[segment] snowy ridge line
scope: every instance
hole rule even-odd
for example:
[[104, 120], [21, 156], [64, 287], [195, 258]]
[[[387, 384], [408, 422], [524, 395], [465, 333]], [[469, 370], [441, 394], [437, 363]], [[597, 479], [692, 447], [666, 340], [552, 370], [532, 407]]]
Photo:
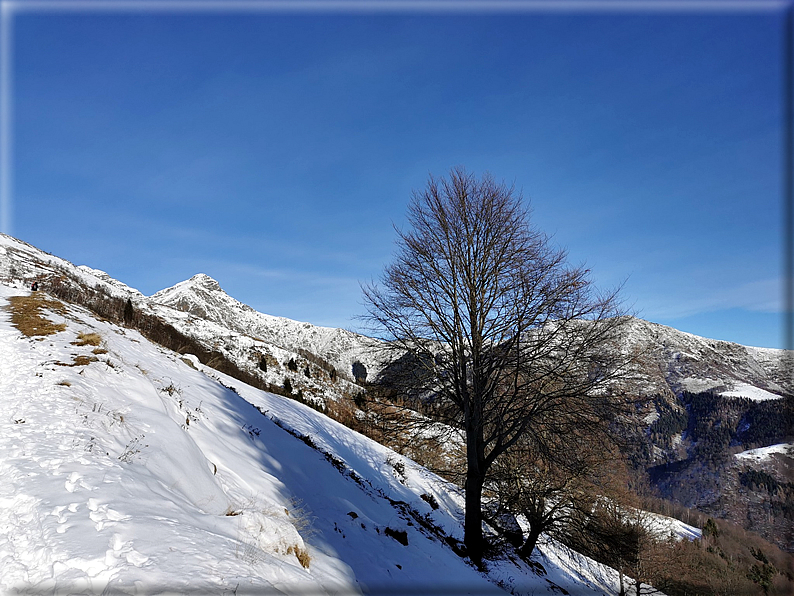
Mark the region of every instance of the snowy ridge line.
[[[380, 364], [366, 355], [373, 340], [346, 330], [320, 327], [261, 313], [227, 295], [216, 281], [202, 273], [148, 297], [103, 272], [84, 265], [77, 266], [64, 259], [54, 256], [7, 235], [0, 235], [0, 277], [7, 285], [19, 288], [29, 288], [31, 281], [38, 280], [41, 288], [68, 302], [82, 304], [101, 316], [120, 321], [125, 301], [130, 299], [136, 312], [158, 318], [213, 351], [213, 346], [234, 331], [253, 339], [260, 334], [259, 345], [294, 354], [301, 349], [335, 368], [343, 379], [353, 381], [350, 368], [355, 361], [361, 360], [371, 372], [375, 372]], [[177, 297], [183, 304], [168, 304], [167, 296], [176, 288]], [[225, 358], [241, 360], [244, 354], [225, 354]], [[202, 323], [214, 325], [215, 329], [206, 329]], [[316, 366], [327, 369], [322, 363], [315, 362]], [[199, 309], [200, 317], [190, 313]]]
[[346, 378], [353, 380], [349, 368], [358, 359], [371, 371], [377, 371], [382, 365], [370, 352], [377, 341], [362, 335], [342, 329], [318, 326], [285, 318], [261, 313], [230, 296], [223, 290], [218, 282], [205, 274], [198, 274], [189, 279], [156, 293], [149, 299], [152, 304], [163, 305], [180, 312], [184, 312], [294, 353], [304, 350], [332, 365]]
[[[371, 380], [387, 364], [377, 350], [378, 340], [341, 329], [321, 327], [259, 312], [225, 293], [217, 281], [201, 273], [147, 297], [104, 272], [83, 265], [77, 266], [9, 236], [0, 234], [0, 278], [24, 284], [40, 275], [48, 276], [45, 286], [51, 285], [61, 298], [71, 302], [80, 301], [102, 317], [120, 318], [123, 302], [95, 310], [87, 301], [94, 292], [118, 300], [130, 300], [143, 314], [154, 316], [212, 352], [221, 352], [224, 358], [274, 386], [282, 383], [285, 375], [291, 377], [293, 383], [302, 378], [289, 371], [275, 370], [260, 374], [250, 365], [250, 349], [270, 350], [280, 361], [289, 353], [307, 358], [310, 353], [318, 360], [314, 365], [327, 370], [323, 363], [333, 366], [341, 377], [352, 384], [351, 365], [362, 362]], [[636, 389], [642, 396], [663, 395], [672, 400], [684, 390], [696, 392], [710, 389], [768, 399], [794, 393], [790, 372], [785, 365], [784, 350], [748, 347], [720, 340], [713, 340], [633, 317], [624, 337], [626, 349], [641, 344], [648, 347], [648, 362], [642, 368]], [[338, 400], [349, 388], [313, 380], [309, 383], [314, 393]], [[64, 284], [57, 276], [67, 276], [72, 287], [55, 288]], [[230, 344], [223, 340], [240, 333], [240, 340]]]
[[742, 460], [760, 462], [766, 461], [776, 454], [778, 454], [789, 458], [794, 459], [794, 443], [783, 443], [747, 450], [733, 455], [738, 460]]

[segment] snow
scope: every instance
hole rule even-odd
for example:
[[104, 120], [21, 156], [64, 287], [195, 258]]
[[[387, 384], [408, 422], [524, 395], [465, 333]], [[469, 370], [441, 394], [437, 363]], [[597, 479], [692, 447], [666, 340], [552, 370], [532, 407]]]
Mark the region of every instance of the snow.
[[685, 378], [681, 380], [681, 384], [685, 390], [694, 393], [705, 392], [724, 385], [724, 381], [708, 378]]
[[660, 415], [657, 410], [652, 411], [643, 418], [644, 423], [648, 425], [652, 425], [654, 422], [660, 418]]
[[[388, 358], [381, 342], [347, 330], [322, 327], [258, 312], [225, 293], [217, 281], [202, 273], [148, 297], [103, 272], [84, 265], [77, 266], [9, 236], [0, 233], [0, 281], [12, 287], [27, 288], [35, 278], [49, 284], [64, 279], [70, 287], [77, 281], [81, 288], [96, 289], [109, 296], [132, 300], [135, 309], [157, 316], [210, 351], [218, 351], [241, 369], [262, 377], [265, 382], [281, 386], [288, 377], [296, 391], [301, 388], [305, 397], [319, 404], [353, 394], [360, 390], [352, 381], [352, 365], [357, 361], [365, 365], [370, 380], [384, 367]], [[639, 350], [647, 361], [638, 370], [637, 390], [644, 395], [664, 395], [670, 392], [718, 390], [748, 392], [759, 399], [793, 392], [784, 350], [746, 347], [729, 342], [708, 339], [629, 316], [629, 323], [624, 330], [623, 350]], [[282, 368], [291, 358], [304, 365], [313, 359], [311, 377], [303, 376], [303, 366], [296, 372]], [[258, 368], [261, 357], [271, 357], [279, 364], [262, 373]], [[325, 383], [332, 365], [337, 370], [339, 382]]]
[[685, 523], [677, 519], [658, 514], [648, 512], [644, 512], [644, 516], [649, 520], [648, 528], [662, 538], [672, 535], [678, 540], [686, 539], [691, 541], [702, 538], [702, 533], [700, 529]]
[[731, 390], [719, 392], [721, 396], [728, 397], [743, 397], [748, 398], [754, 401], [762, 401], [778, 399], [783, 399], [782, 396], [754, 386], [746, 383], [736, 383]]
[[637, 350], [643, 361], [638, 375], [642, 381], [638, 386], [645, 395], [664, 394], [671, 390], [679, 396], [682, 391], [699, 392], [713, 390], [730, 390], [738, 384], [764, 388], [771, 393], [788, 394], [794, 390], [786, 361], [792, 357], [791, 352], [778, 349], [747, 347], [731, 342], [705, 338], [637, 318], [630, 317], [623, 334], [623, 350]]
[[[718, 394], [725, 397], [739, 397], [748, 398], [754, 401], [762, 401], [776, 399], [782, 399], [782, 396], [771, 392], [748, 383], [735, 381], [706, 378], [686, 378], [682, 380], [682, 386], [687, 390], [694, 393], [721, 389]], [[727, 385], [731, 389], [722, 389]]]
[[[488, 573], [480, 572], [454, 553], [441, 536], [462, 537], [462, 496], [460, 490], [415, 463], [292, 400], [260, 391], [147, 341], [138, 333], [95, 318], [82, 308], [68, 306], [63, 317], [49, 312], [46, 317], [68, 324], [66, 330], [48, 337], [27, 338], [12, 326], [7, 308], [0, 311], [0, 590], [59, 593], [240, 591], [302, 593], [414, 592], [436, 588], [471, 594], [505, 593], [497, 584], [517, 594], [568, 593], [616, 594], [617, 573], [546, 541], [539, 556], [548, 573], [539, 577], [525, 563], [504, 558], [490, 561]], [[79, 332], [100, 334], [100, 350], [73, 344]], [[26, 290], [0, 284], [0, 307]], [[387, 528], [406, 534], [408, 547], [386, 534]], [[70, 366], [79, 355], [98, 358], [86, 366]], [[440, 506], [434, 511], [421, 495], [433, 495]]]
[[[305, 545], [293, 521], [284, 511], [292, 507], [290, 498], [245, 455], [237, 421], [239, 412], [221, 399], [228, 391], [136, 334], [84, 316], [74, 308], [66, 332], [40, 340], [24, 338], [8, 324], [8, 312], [0, 312], [0, 392], [4, 415], [0, 421], [0, 498], [3, 504], [0, 522], [0, 589], [101, 593], [107, 586], [146, 594], [161, 587], [178, 590], [243, 586], [253, 589], [274, 589], [282, 585], [313, 587], [338, 584], [354, 591], [355, 581], [347, 567], [337, 559], [311, 549], [312, 563], [307, 571], [287, 549]], [[101, 333], [108, 353], [86, 367], [57, 366], [89, 348], [70, 345], [80, 330]], [[182, 400], [162, 389], [172, 384], [182, 385]], [[265, 530], [252, 535], [247, 529], [258, 524]], [[187, 411], [194, 415], [192, 428], [185, 424]], [[223, 515], [234, 508], [240, 516]], [[2, 287], [4, 297], [15, 292]], [[241, 556], [251, 550], [256, 556]]]
[[757, 463], [761, 463], [770, 459], [775, 454], [779, 454], [794, 459], [794, 443], [784, 443], [758, 448], [745, 451], [735, 454], [735, 458], [741, 461], [743, 460]]
[[32, 281], [44, 278], [58, 278], [65, 270], [88, 287], [98, 287], [111, 296], [125, 298], [132, 298], [134, 303], [144, 297], [140, 292], [110, 277], [104, 272], [85, 266], [76, 267], [70, 262], [42, 251], [24, 242], [0, 232], [0, 277], [8, 287], [29, 287]]

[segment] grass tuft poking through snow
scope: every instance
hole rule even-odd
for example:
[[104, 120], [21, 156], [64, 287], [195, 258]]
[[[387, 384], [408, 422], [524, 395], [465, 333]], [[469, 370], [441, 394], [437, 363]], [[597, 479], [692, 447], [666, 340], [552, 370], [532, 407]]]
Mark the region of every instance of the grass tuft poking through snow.
[[93, 362], [99, 361], [96, 357], [92, 356], [79, 355], [75, 356], [72, 363], [55, 362], [56, 365], [61, 366], [75, 367], [78, 366], [86, 366]]
[[91, 345], [92, 346], [99, 346], [101, 342], [101, 336], [97, 333], [88, 333], [80, 332], [77, 337], [77, 341], [73, 342], [72, 341], [72, 345], [79, 346]]
[[311, 558], [307, 550], [302, 548], [298, 544], [288, 547], [287, 554], [294, 554], [303, 568], [308, 569], [310, 565]]

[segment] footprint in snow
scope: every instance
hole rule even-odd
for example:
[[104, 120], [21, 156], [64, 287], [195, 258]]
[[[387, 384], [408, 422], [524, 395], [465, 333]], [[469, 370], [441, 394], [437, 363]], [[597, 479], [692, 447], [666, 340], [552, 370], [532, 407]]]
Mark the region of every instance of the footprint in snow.
[[100, 504], [97, 499], [92, 498], [88, 500], [88, 507], [90, 511], [89, 516], [94, 523], [97, 531], [101, 530], [106, 526], [113, 526], [116, 522], [128, 520], [131, 516], [122, 514], [115, 510], [109, 508], [107, 504]]
[[64, 506], [56, 506], [50, 515], [57, 516], [57, 523], [61, 524], [67, 521], [68, 517], [62, 513], [66, 508], [65, 504]]
[[109, 566], [115, 565], [123, 559], [128, 563], [133, 565], [139, 567], [146, 563], [150, 558], [135, 550], [132, 541], [124, 541], [120, 534], [114, 533], [109, 542], [109, 548], [106, 552], [105, 557], [105, 564]]
[[81, 475], [76, 472], [72, 472], [69, 477], [65, 483], [65, 487], [68, 492], [74, 492], [78, 488], [80, 479], [81, 479]]

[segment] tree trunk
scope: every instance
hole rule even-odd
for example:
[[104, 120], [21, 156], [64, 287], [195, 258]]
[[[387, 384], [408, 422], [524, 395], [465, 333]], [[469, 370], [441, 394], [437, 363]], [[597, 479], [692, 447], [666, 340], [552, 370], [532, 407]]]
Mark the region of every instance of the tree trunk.
[[482, 530], [482, 521], [481, 500], [484, 477], [471, 471], [467, 473], [465, 488], [464, 543], [469, 557], [477, 566], [481, 566], [484, 552], [484, 544]]
[[541, 533], [541, 527], [537, 524], [530, 524], [530, 531], [526, 540], [519, 551], [519, 556], [527, 561], [533, 552]]

